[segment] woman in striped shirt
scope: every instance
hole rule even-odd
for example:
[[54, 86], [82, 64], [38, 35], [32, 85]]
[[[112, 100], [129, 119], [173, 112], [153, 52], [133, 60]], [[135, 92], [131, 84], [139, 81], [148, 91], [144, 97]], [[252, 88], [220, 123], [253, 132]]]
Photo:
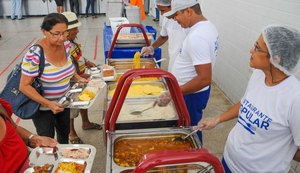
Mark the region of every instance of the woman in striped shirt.
[[[58, 143], [68, 144], [70, 109], [65, 109], [57, 102], [69, 88], [71, 78], [75, 78], [75, 81], [87, 82], [86, 79], [80, 77], [75, 73], [75, 69], [70, 56], [70, 43], [66, 38], [68, 34], [67, 28], [68, 22], [64, 15], [57, 13], [51, 13], [45, 17], [41, 27], [41, 29], [45, 37], [36, 43], [42, 47], [43, 51], [41, 51], [39, 46], [34, 46], [24, 55], [22, 66], [22, 75], [19, 88], [21, 92], [33, 100], [41, 104], [39, 115], [34, 118], [33, 121], [38, 134], [43, 136], [54, 137], [56, 129]], [[44, 52], [45, 62], [44, 71], [40, 77], [43, 87], [43, 95], [40, 95], [31, 85], [32, 81], [40, 73], [38, 72], [40, 63], [39, 59], [41, 52]]]

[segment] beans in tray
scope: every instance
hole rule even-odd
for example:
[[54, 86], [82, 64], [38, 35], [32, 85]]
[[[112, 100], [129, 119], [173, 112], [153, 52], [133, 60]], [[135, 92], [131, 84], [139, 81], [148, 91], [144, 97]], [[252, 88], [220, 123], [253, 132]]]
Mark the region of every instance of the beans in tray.
[[45, 165], [38, 166], [34, 166], [33, 169], [33, 173], [47, 173], [51, 172], [52, 168], [53, 168], [53, 164], [43, 164]]

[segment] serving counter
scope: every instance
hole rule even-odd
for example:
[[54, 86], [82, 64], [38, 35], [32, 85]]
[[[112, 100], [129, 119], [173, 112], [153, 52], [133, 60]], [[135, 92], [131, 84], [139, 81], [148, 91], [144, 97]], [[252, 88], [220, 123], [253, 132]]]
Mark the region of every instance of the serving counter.
[[[141, 51], [141, 47], [120, 48], [114, 47], [112, 51], [111, 58], [132, 58], [137, 51]], [[105, 59], [105, 63], [108, 56], [108, 55], [110, 48], [112, 44], [113, 36], [113, 32], [111, 27], [104, 24], [103, 35], [104, 49]], [[149, 26], [146, 26], [145, 29], [147, 33], [152, 33], [154, 37], [153, 41], [154, 39], [155, 41], [156, 31], [153, 27]], [[162, 52], [161, 53], [161, 48], [157, 48], [154, 52], [154, 56], [156, 60], [160, 60]], [[131, 26], [130, 32], [133, 33], [139, 33], [140, 31], [139, 29], [132, 27]]]

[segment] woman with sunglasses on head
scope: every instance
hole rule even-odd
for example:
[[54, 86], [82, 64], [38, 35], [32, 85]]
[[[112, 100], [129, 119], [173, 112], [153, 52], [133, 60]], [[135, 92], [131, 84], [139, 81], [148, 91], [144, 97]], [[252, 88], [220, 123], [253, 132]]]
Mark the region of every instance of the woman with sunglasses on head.
[[245, 172], [277, 172], [279, 173], [288, 172], [290, 168], [290, 163], [293, 159], [300, 162], [300, 153], [299, 149], [300, 143], [300, 133], [299, 129], [300, 119], [300, 81], [293, 75], [294, 69], [299, 69], [300, 47], [300, 32], [292, 28], [285, 26], [273, 26], [267, 26], [259, 37], [254, 46], [251, 50], [250, 67], [254, 68], [253, 73], [250, 79], [245, 93], [241, 101], [236, 104], [226, 112], [215, 117], [204, 119], [198, 123], [199, 129], [204, 130], [212, 129], [218, 124], [232, 119], [237, 118], [237, 122], [231, 131], [227, 139], [222, 162], [226, 172], [234, 172], [238, 173]]
[[[44, 18], [41, 28], [44, 38], [35, 43], [41, 47], [36, 46], [31, 47], [29, 51], [24, 55], [22, 66], [22, 74], [19, 87], [20, 91], [33, 100], [41, 104], [40, 110], [35, 118], [33, 118], [33, 122], [36, 128], [38, 135], [51, 137], [54, 138], [56, 129], [58, 143], [68, 144], [68, 137], [70, 126], [69, 127], [70, 119], [70, 109], [64, 109], [58, 101], [70, 87], [70, 81], [73, 77], [75, 81], [86, 82], [88, 81], [75, 73], [75, 68], [72, 62], [70, 51], [71, 42], [67, 41], [68, 31], [67, 32], [68, 25], [68, 21], [65, 16], [59, 13], [51, 13]], [[40, 95], [31, 85], [32, 82], [39, 72], [38, 72], [41, 54], [43, 52], [44, 53], [45, 61], [44, 70], [42, 74], [39, 78], [43, 86], [43, 95]]]

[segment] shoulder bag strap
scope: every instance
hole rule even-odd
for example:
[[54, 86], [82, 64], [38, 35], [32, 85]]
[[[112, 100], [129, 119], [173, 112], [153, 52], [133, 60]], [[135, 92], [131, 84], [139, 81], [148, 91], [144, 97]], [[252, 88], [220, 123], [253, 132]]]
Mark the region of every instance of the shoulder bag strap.
[[40, 54], [39, 61], [40, 59], [39, 69], [39, 73], [38, 77], [40, 77], [43, 73], [45, 65], [45, 61], [44, 52], [42, 46], [41, 46], [37, 44], [32, 45], [40, 48]]

